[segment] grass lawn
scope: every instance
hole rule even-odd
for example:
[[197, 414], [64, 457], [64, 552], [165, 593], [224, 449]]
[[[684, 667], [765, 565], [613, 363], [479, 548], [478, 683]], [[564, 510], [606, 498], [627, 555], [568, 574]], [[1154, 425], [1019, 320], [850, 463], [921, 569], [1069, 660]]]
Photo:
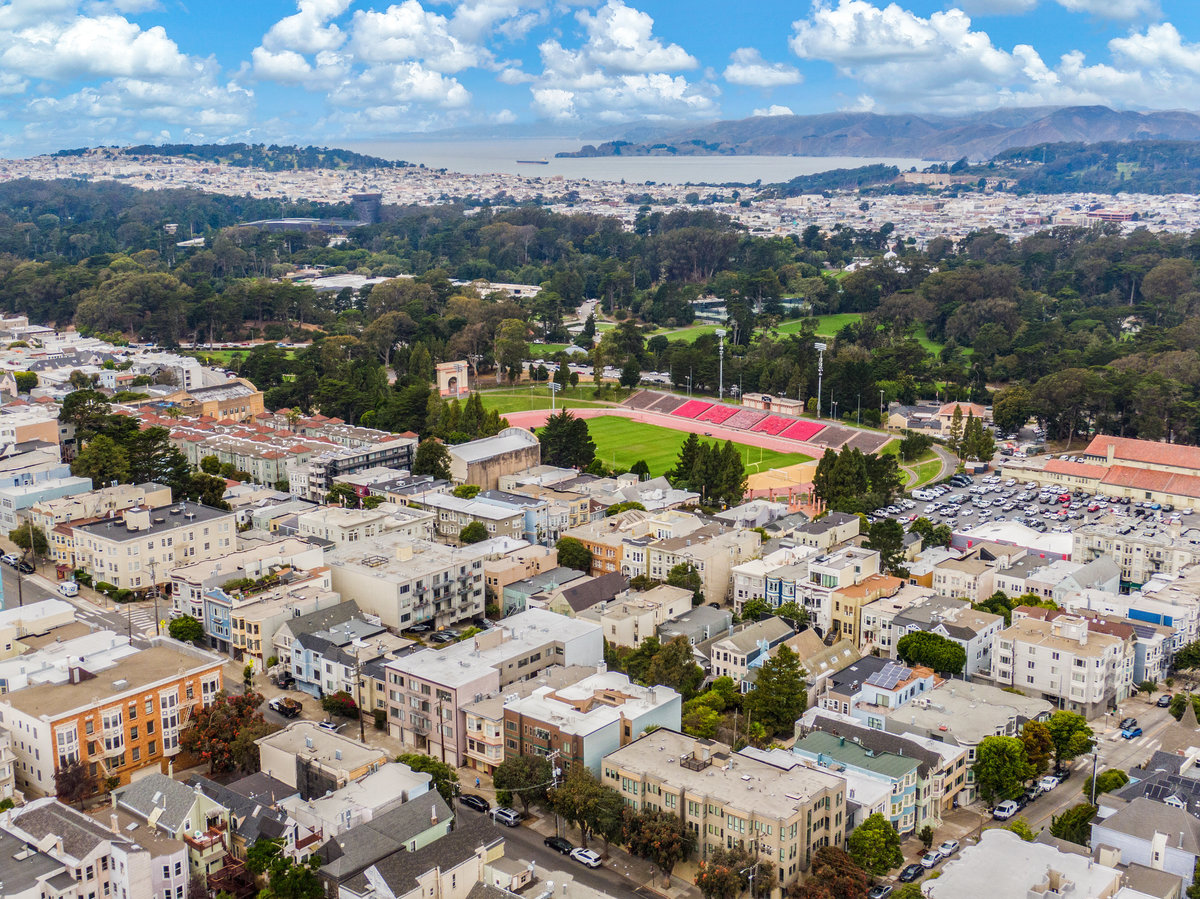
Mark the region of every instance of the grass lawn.
[[[688, 435], [684, 432], [613, 416], [602, 416], [588, 420], [589, 431], [597, 447], [596, 454], [606, 465], [628, 468], [638, 460], [645, 460], [653, 476], [661, 475], [675, 465], [680, 447]], [[748, 472], [752, 473], [808, 461], [811, 457], [799, 453], [787, 454], [752, 446], [735, 444], [742, 450]], [[701, 438], [711, 443], [715, 438]]]
[[[192, 356], [202, 361], [206, 359], [211, 360], [212, 364], [219, 366], [226, 367], [230, 364], [232, 357], [236, 356], [240, 359], [246, 358], [251, 352], [251, 348], [243, 349], [218, 349], [210, 350], [186, 351], [182, 354]], [[285, 351], [286, 358], [290, 359], [295, 357], [295, 350], [290, 349]]]
[[[537, 410], [551, 408], [550, 391], [545, 387], [530, 388], [520, 386], [481, 391], [482, 402], [485, 409], [495, 409], [502, 415], [514, 412]], [[595, 390], [594, 384], [581, 384], [577, 387], [568, 389], [563, 393], [559, 393], [554, 402], [555, 408], [592, 408], [602, 406], [606, 403], [591, 401]], [[617, 402], [620, 398], [614, 398], [611, 402]]]
[[535, 360], [540, 359], [547, 362], [552, 361], [555, 355], [566, 350], [567, 344], [530, 344], [530, 359]]
[[941, 461], [935, 456], [932, 460], [920, 462], [916, 469], [916, 478], [914, 482], [911, 486], [915, 487], [926, 483], [935, 477], [941, 469]]
[[[817, 336], [826, 337], [834, 337], [844, 327], [848, 324], [859, 321], [862, 317], [862, 313], [839, 313], [819, 316], [815, 316], [818, 321]], [[802, 329], [802, 323], [807, 319], [799, 318], [782, 322], [778, 327], [778, 331], [784, 334], [799, 333]]]

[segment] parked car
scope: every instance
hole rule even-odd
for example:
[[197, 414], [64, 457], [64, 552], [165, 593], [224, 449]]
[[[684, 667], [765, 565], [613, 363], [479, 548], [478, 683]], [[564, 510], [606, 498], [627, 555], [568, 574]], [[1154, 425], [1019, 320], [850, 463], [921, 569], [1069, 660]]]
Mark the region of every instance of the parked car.
[[948, 840], [941, 843], [937, 848], [938, 852], [945, 858], [948, 858], [960, 849], [960, 843], [956, 840]]
[[884, 884], [874, 886], [870, 889], [867, 895], [868, 899], [885, 899], [892, 894], [894, 888], [890, 885]]
[[16, 563], [15, 567], [18, 572], [25, 574], [33, 574], [36, 570], [32, 564], [24, 560], [20, 560]]
[[317, 727], [331, 732], [336, 733], [341, 725], [336, 724], [329, 719], [325, 719], [316, 724]]
[[517, 827], [522, 819], [520, 813], [513, 809], [505, 807], [500, 807], [491, 811], [491, 815], [493, 819], [509, 827]]
[[925, 873], [926, 869], [918, 863], [908, 865], [902, 869], [898, 877], [899, 881], [903, 883], [907, 883], [912, 882], [918, 879]]
[[1122, 738], [1129, 740], [1143, 736], [1143, 732], [1139, 725], [1131, 728], [1126, 728], [1121, 731]]
[[297, 717], [302, 713], [303, 709], [301, 703], [288, 697], [276, 697], [268, 702], [268, 708], [289, 719]]
[[1072, 769], [1069, 767], [1056, 767], [1053, 773], [1058, 779], [1060, 783], [1061, 783], [1069, 779], [1072, 775]]
[[557, 836], [549, 836], [544, 841], [544, 845], [564, 855], [570, 855], [576, 847], [569, 841], [564, 838]]
[[1138, 722], [1136, 718], [1132, 717], [1126, 717], [1120, 721], [1119, 728], [1122, 730], [1133, 728], [1138, 726]]
[[1037, 785], [1042, 792], [1049, 792], [1059, 785], [1060, 782], [1058, 778], [1053, 775], [1044, 775], [1038, 782]]
[[458, 796], [459, 803], [481, 813], [487, 813], [490, 809], [490, 802], [482, 797], [474, 794], [465, 793]]
[[572, 850], [569, 854], [572, 859], [590, 868], [597, 868], [601, 866], [602, 860], [599, 854], [589, 849], [577, 848]]
[[1156, 700], [1156, 706], [1162, 708], [1166, 708], [1170, 706], [1173, 698], [1172, 694], [1163, 694]]
[[997, 805], [993, 810], [992, 815], [995, 820], [1008, 820], [1017, 814], [1020, 808], [1016, 802], [1012, 800], [1005, 800]]
[[295, 686], [295, 678], [290, 672], [284, 672], [276, 677], [275, 682], [282, 689], [293, 689]]
[[926, 869], [932, 869], [944, 859], [939, 850], [931, 849], [921, 857], [920, 864]]
[[0, 556], [0, 561], [11, 566], [15, 566], [20, 559], [20, 555], [13, 553], [7, 553]]
[[1043, 792], [1036, 783], [1026, 789], [1018, 801], [1018, 805], [1023, 808], [1029, 803], [1037, 799]]

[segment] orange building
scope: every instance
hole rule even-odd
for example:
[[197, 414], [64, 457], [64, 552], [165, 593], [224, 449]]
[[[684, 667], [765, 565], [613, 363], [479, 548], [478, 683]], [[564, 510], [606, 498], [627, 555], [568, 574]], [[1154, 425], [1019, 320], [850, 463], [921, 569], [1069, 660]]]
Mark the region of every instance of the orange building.
[[167, 760], [179, 753], [179, 736], [198, 709], [211, 703], [222, 688], [222, 658], [203, 650], [158, 637], [151, 647], [121, 660], [120, 668], [91, 673], [84, 662], [70, 667], [66, 683], [46, 683], [0, 696], [0, 726], [12, 734], [17, 781], [26, 796], [54, 795], [56, 771], [68, 764], [82, 760], [94, 778], [117, 777], [122, 785], [129, 782], [134, 771], [151, 766], [165, 771]]

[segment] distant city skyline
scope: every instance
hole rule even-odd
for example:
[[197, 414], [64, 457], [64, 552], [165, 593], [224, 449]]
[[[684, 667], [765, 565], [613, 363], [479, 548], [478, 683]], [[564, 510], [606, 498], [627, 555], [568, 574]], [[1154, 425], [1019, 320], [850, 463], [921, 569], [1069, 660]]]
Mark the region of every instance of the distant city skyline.
[[1010, 106], [1095, 104], [1137, 109], [1197, 108], [1200, 91], [1200, 6], [1193, 0], [961, 0], [956, 4], [919, 0], [825, 0], [736, 4], [701, 0], [686, 4], [664, 0], [401, 0], [255, 0], [10, 0], [0, 3], [0, 154], [9, 157], [98, 144], [229, 141], [339, 144], [391, 135], [479, 125], [552, 124], [561, 134], [600, 134], [627, 121], [704, 120], [856, 110], [953, 114]]

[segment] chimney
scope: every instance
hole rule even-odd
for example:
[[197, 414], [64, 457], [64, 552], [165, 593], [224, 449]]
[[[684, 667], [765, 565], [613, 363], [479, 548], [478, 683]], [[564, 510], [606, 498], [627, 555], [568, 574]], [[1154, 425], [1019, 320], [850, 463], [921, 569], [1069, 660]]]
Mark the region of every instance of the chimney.
[[436, 826], [438, 823], [438, 816], [437, 811], [436, 804], [431, 804], [431, 826]]
[[115, 835], [120, 836], [121, 834], [119, 826], [118, 816], [114, 811], [110, 816], [110, 828]]

